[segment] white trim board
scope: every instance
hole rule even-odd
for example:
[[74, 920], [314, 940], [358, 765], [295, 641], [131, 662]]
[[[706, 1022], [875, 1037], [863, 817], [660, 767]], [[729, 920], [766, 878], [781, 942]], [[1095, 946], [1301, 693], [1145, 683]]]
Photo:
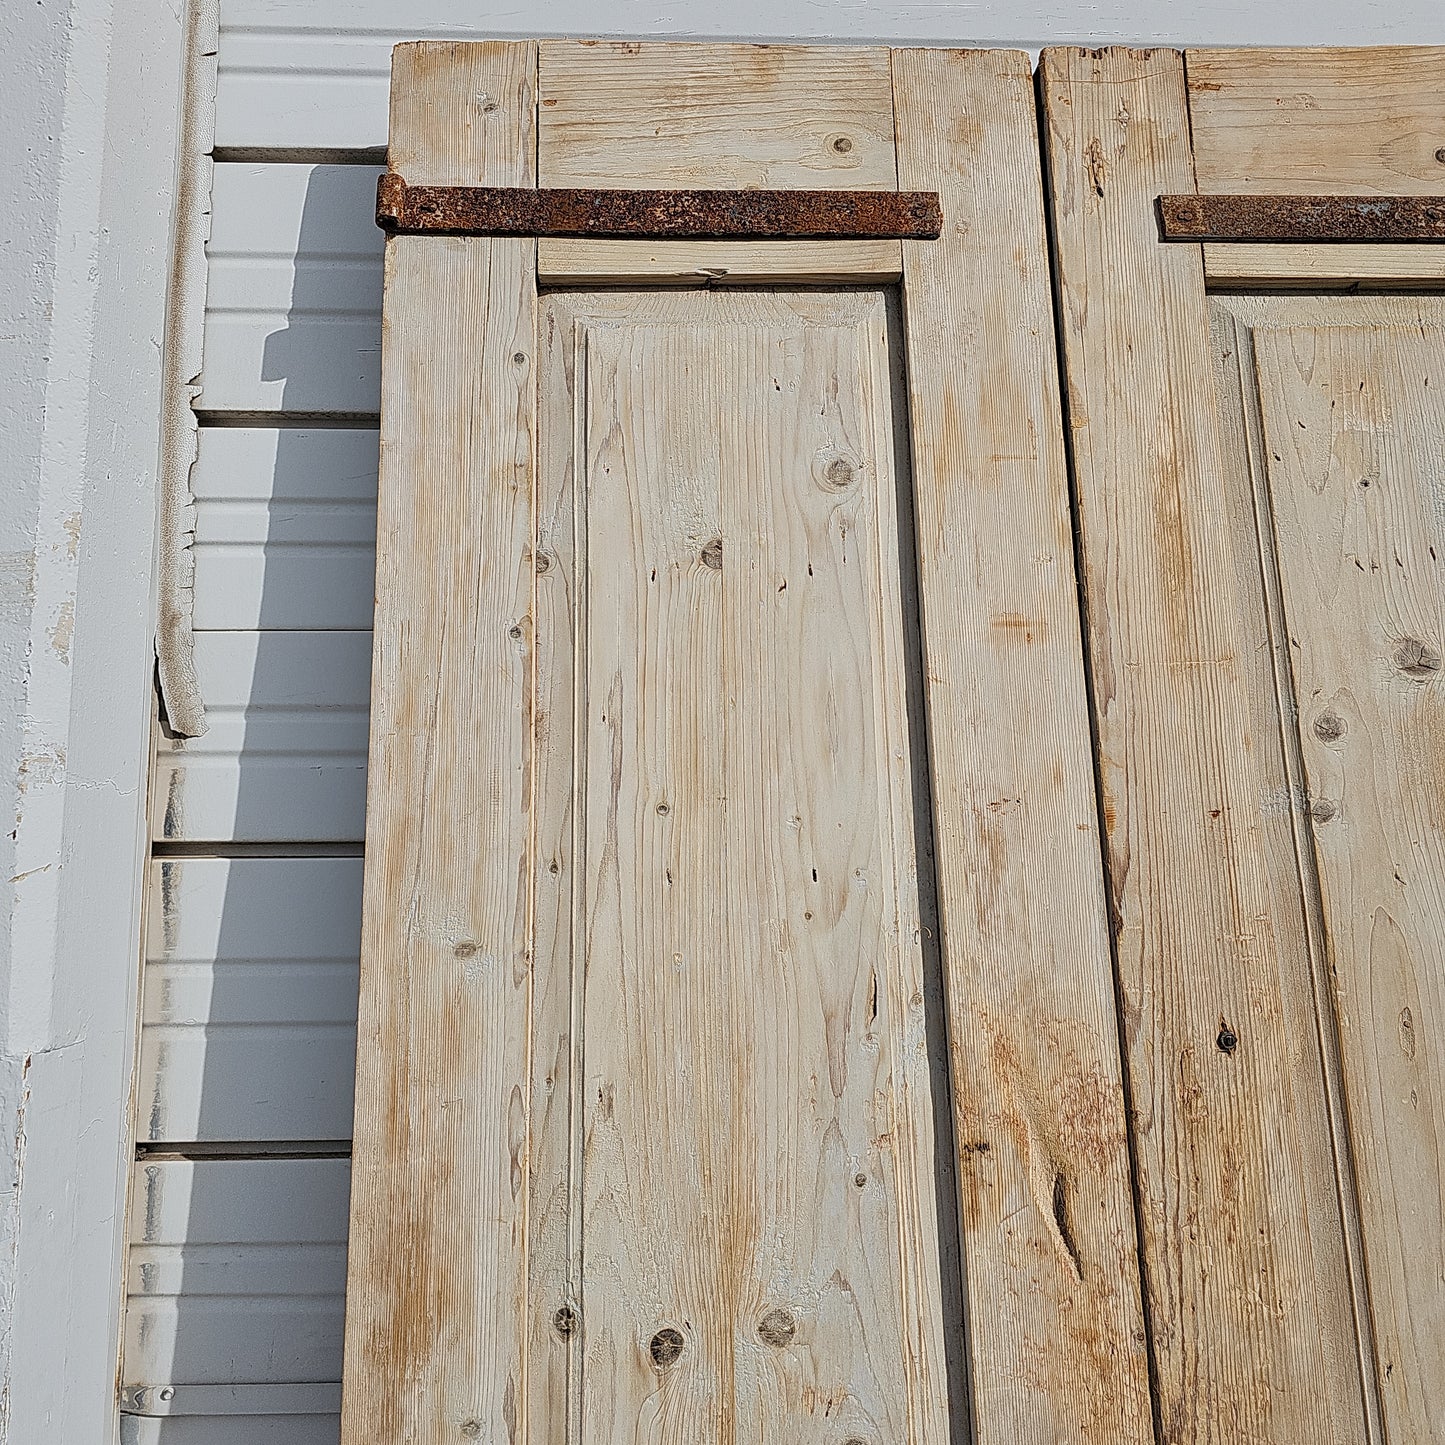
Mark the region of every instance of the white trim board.
[[0, 836], [0, 1109], [4, 1110], [11, 1195], [0, 1219], [0, 1440], [110, 1442], [119, 1433], [115, 1394], [125, 1195], [131, 1155], [130, 1082], [134, 1059], [152, 658], [156, 490], [167, 294], [183, 68], [183, 19], [167, 0], [72, 0], [4, 9], [1, 176], [18, 223], [6, 229], [0, 278], [0, 382], [8, 399], [0, 423], [6, 482], [0, 505], [0, 759], [10, 823]]

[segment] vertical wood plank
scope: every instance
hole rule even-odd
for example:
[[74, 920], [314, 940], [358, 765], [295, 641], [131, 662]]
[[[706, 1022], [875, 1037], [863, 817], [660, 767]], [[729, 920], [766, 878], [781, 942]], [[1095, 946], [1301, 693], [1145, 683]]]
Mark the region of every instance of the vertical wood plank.
[[1024, 53], [918, 50], [893, 55], [900, 186], [941, 191], [946, 233], [938, 243], [904, 243], [912, 452], [942, 937], [947, 983], [975, 1423], [979, 1442], [1152, 1439], [1137, 1256], [1057, 383], [1032, 80]]
[[[343, 1425], [347, 1445], [380, 1440], [424, 1443], [511, 1439], [525, 1391], [524, 1299], [529, 1107], [529, 750], [535, 295], [535, 243], [521, 239], [396, 238], [387, 242], [376, 622]], [[414, 183], [524, 185], [535, 182], [534, 44], [421, 44], [398, 47], [393, 72], [392, 163]]]
[[1440, 565], [1445, 553], [1436, 475], [1445, 440], [1441, 387], [1442, 332], [1437, 309], [1432, 324], [1261, 328], [1254, 335], [1264, 446], [1297, 694], [1312, 834], [1336, 984], [1384, 1423], [1389, 1440], [1430, 1441], [1445, 1418], [1445, 1077], [1445, 811], [1442, 807], [1441, 649], [1445, 644]]
[[1175, 51], [1045, 51], [1043, 93], [1111, 898], [1140, 1189], [1148, 1311], [1165, 1439], [1343, 1442], [1365, 1434], [1343, 1239], [1298, 888], [1270, 876], [1262, 815], [1285, 786], [1277, 722], [1250, 693], [1242, 653], [1260, 642], [1259, 597], [1242, 595], [1232, 557], [1200, 250], [1159, 244], [1152, 202], [1159, 193], [1194, 189], [1182, 60]]

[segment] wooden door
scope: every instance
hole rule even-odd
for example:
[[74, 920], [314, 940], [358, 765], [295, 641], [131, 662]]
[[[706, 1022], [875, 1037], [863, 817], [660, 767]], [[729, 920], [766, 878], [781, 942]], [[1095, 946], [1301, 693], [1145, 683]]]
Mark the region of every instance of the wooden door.
[[1441, 51], [1171, 52], [1045, 52], [1042, 77], [1085, 597], [1139, 1198], [1146, 1302], [1163, 1439], [1417, 1442], [1445, 1440], [1445, 980], [1441, 693], [1445, 327], [1438, 245], [1163, 244], [1153, 203], [1161, 193], [1420, 195], [1445, 188]]
[[1033, 81], [1020, 53], [556, 43], [401, 46], [394, 71], [391, 167], [413, 184], [937, 190], [945, 221], [938, 241], [664, 243], [402, 236], [388, 241], [376, 647], [344, 1428], [347, 1441], [804, 1441], [828, 1445], [1146, 1440], [1314, 1445], [1445, 1440], [1445, 1278], [1441, 746], [1445, 318], [1438, 247], [1166, 243], [1155, 204], [1163, 193], [1431, 193], [1442, 185], [1440, 52], [1046, 51], [1040, 70], [1055, 270], [1050, 286]]
[[402, 46], [394, 70], [390, 166], [414, 184], [923, 188], [941, 193], [947, 224], [938, 242], [672, 244], [401, 236], [388, 241], [376, 637], [344, 1423], [348, 1442], [813, 1440], [822, 1445], [1150, 1439], [1150, 1397], [1052, 330], [1032, 78], [1021, 53], [552, 43]]

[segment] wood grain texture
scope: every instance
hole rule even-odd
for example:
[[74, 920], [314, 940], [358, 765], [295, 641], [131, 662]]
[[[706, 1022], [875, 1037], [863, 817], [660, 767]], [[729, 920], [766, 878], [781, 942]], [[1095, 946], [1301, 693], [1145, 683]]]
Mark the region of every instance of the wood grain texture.
[[[387, 243], [376, 627], [343, 1425], [345, 1442], [503, 1440], [510, 1436], [525, 1386], [525, 1293], [531, 985], [528, 948], [530, 815], [529, 728], [535, 360], [535, 244], [525, 240], [395, 238]], [[391, 159], [417, 183], [525, 185], [534, 181], [535, 45], [421, 43], [396, 50]]]
[[1445, 280], [1445, 246], [1429, 243], [1371, 244], [1330, 244], [1206, 243], [1203, 247], [1206, 279], [1215, 286], [1312, 288], [1354, 290], [1398, 289], [1420, 287], [1438, 288]]
[[1386, 1435], [1391, 1440], [1433, 1440], [1445, 1419], [1442, 1343], [1445, 1339], [1445, 949], [1445, 817], [1440, 806], [1442, 757], [1441, 650], [1445, 643], [1438, 463], [1445, 446], [1445, 405], [1441, 385], [1445, 310], [1423, 303], [1412, 325], [1322, 303], [1317, 325], [1266, 326], [1253, 330], [1266, 469], [1275, 522], [1284, 608], [1291, 648], [1312, 837], [1339, 1006], [1341, 1039]]
[[539, 182], [540, 186], [897, 189], [888, 51], [882, 48], [543, 40], [540, 51]]
[[[549, 846], [539, 851], [538, 1058], [547, 1058], [547, 1104], [539, 1104], [533, 1238], [539, 1281], [553, 1291], [533, 1304], [536, 1332], [560, 1355], [554, 1311], [563, 1300], [578, 1310], [569, 1379], [538, 1352], [533, 1427], [558, 1434], [571, 1396], [575, 1437], [590, 1441], [792, 1438], [945, 1439], [949, 1420], [927, 1012], [937, 1007], [920, 946], [886, 312], [879, 295], [658, 294], [557, 296], [546, 305], [540, 554], [547, 557], [538, 603], [539, 710], [547, 710], [538, 818]], [[660, 1364], [654, 1341], [674, 1329], [681, 1354]]]
[[838, 282], [886, 283], [898, 280], [902, 270], [901, 242], [893, 241], [833, 241], [821, 242], [635, 241], [541, 238], [538, 243], [538, 272], [540, 282], [588, 285], [747, 282], [826, 284]]
[[1190, 50], [1187, 54], [1188, 96], [1199, 190], [1237, 193], [1424, 194], [1445, 192], [1445, 165], [1435, 154], [1445, 145], [1445, 47], [1340, 48]]
[[941, 922], [947, 983], [975, 1423], [978, 1441], [1153, 1440], [1110, 949], [1103, 888], [1053, 336], [1032, 80], [1023, 52], [897, 51], [893, 56], [901, 184], [940, 189], [947, 225], [941, 242], [904, 245], [912, 453]]
[[1261, 730], [1249, 659], [1264, 640], [1257, 566], [1249, 596], [1230, 552], [1228, 508], [1217, 483], [1223, 460], [1201, 257], [1196, 248], [1158, 244], [1153, 197], [1194, 188], [1181, 57], [1172, 51], [1045, 51], [1043, 89], [1108, 866], [1146, 1265], [1146, 1295], [1164, 1439], [1345, 1442], [1365, 1433], [1349, 1283], [1298, 882], [1275, 876], [1264, 821], [1285, 784], [1276, 731]]

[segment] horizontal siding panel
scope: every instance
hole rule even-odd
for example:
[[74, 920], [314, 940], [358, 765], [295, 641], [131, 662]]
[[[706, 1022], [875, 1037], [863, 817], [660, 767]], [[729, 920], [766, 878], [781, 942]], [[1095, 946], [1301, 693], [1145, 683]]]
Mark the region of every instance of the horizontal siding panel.
[[1256, 0], [1218, 0], [1207, 8], [1149, 5], [1140, 0], [1105, 0], [1075, 14], [1056, 0], [1029, 0], [1009, 6], [961, 6], [953, 0], [903, 0], [838, 9], [824, 5], [777, 4], [774, 0], [742, 0], [730, 6], [682, 4], [663, 11], [649, 0], [613, 0], [604, 13], [590, 0], [560, 0], [545, 7], [481, 7], [472, 0], [431, 0], [406, 7], [406, 26], [398, 31], [395, 0], [331, 0], [320, 25], [315, 0], [226, 0], [222, 13], [215, 140], [219, 147], [341, 150], [386, 145], [390, 50], [397, 41], [427, 38], [495, 38], [607, 34], [649, 40], [738, 38], [904, 45], [956, 45], [1033, 48], [1060, 42], [1148, 46], [1438, 44], [1440, 0], [1366, 0], [1330, 11], [1316, 6], [1304, 30], [1296, 7], [1259, 5]]
[[148, 1160], [136, 1165], [122, 1381], [128, 1385], [273, 1384], [340, 1379], [349, 1170], [346, 1160], [269, 1159], [238, 1161]]
[[121, 1445], [340, 1445], [340, 1412], [332, 1415], [318, 1414], [265, 1416], [250, 1415], [150, 1418], [122, 1415]]
[[204, 412], [374, 414], [378, 408], [383, 237], [374, 220], [377, 167], [367, 166], [221, 163], [215, 167], [200, 408]]
[[151, 864], [139, 1090], [141, 1138], [150, 1143], [211, 1143], [268, 1140], [345, 1140], [351, 1136], [362, 870], [360, 858], [158, 859]]
[[370, 632], [237, 632], [199, 632], [195, 639], [196, 668], [210, 726], [208, 734], [194, 740], [163, 735], [158, 738], [153, 829], [157, 839], [196, 842], [249, 841], [360, 841], [363, 837], [371, 643]]
[[194, 624], [209, 630], [370, 629], [373, 614], [378, 433], [374, 430], [210, 427], [201, 429], [197, 463], [192, 474], [196, 503]]

